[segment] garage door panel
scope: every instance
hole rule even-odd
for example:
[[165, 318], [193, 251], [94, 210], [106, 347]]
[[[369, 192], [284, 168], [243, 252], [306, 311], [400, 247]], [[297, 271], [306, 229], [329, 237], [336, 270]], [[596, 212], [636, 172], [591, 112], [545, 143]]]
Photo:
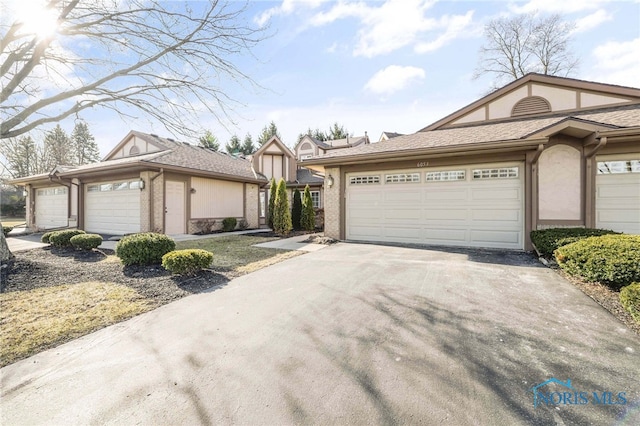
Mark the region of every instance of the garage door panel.
[[88, 185], [85, 197], [85, 229], [89, 232], [108, 234], [126, 234], [140, 232], [140, 189], [122, 189], [135, 181], [100, 183]]
[[[611, 174], [596, 174], [596, 227], [632, 234], [640, 234], [640, 173], [635, 169], [621, 173], [625, 168]], [[597, 162], [604, 161], [612, 163], [620, 162], [615, 159], [609, 158], [598, 158]], [[597, 170], [608, 169], [600, 166], [600, 162]], [[631, 157], [640, 159], [640, 154]]]
[[64, 227], [68, 226], [68, 189], [63, 186], [37, 189], [35, 197], [35, 220], [37, 228], [46, 229]]
[[[474, 181], [472, 169], [479, 166], [458, 167], [454, 172], [427, 168], [419, 170], [422, 181], [403, 184], [382, 182], [373, 184], [351, 184], [352, 180], [347, 175], [346, 198], [346, 239], [377, 241], [406, 242], [460, 246], [492, 247], [522, 249], [524, 245], [523, 173], [518, 173], [520, 177], [496, 178], [485, 173]], [[418, 170], [400, 170], [398, 174], [416, 174]], [[383, 175], [382, 171], [371, 171], [370, 176]], [[513, 162], [500, 167], [516, 167]], [[436, 173], [429, 173], [430, 181], [425, 181], [427, 173], [432, 171]]]

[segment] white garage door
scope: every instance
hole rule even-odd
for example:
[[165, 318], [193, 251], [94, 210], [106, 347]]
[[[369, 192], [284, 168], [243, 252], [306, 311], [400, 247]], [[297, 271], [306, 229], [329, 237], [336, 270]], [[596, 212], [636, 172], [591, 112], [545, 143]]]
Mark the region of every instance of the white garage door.
[[438, 245], [524, 249], [523, 182], [523, 165], [519, 163], [509, 164], [484, 165], [442, 168], [387, 171], [348, 174], [346, 184], [346, 239], [351, 240], [430, 244]]
[[35, 193], [35, 219], [37, 227], [43, 229], [50, 229], [68, 226], [68, 188], [63, 186], [56, 187], [37, 189]]
[[620, 157], [597, 157], [598, 167], [596, 178], [596, 227], [632, 234], [640, 234], [640, 153], [632, 159], [620, 159]]
[[126, 181], [109, 182], [86, 185], [86, 189], [84, 219], [85, 223], [84, 227], [87, 232], [122, 235], [124, 234], [140, 232], [140, 180], [130, 180]]

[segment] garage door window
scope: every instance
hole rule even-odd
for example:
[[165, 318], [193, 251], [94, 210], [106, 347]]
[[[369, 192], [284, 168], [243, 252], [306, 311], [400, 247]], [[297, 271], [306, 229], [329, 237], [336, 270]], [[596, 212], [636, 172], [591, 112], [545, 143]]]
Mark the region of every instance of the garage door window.
[[400, 174], [391, 174], [385, 175], [385, 183], [420, 183], [420, 173], [402, 173]]
[[453, 171], [448, 171], [426, 172], [426, 182], [452, 181], [462, 181], [466, 179], [466, 174], [464, 170], [457, 170]]
[[518, 178], [518, 167], [511, 167], [507, 168], [501, 168], [479, 169], [473, 169], [473, 180], [494, 179], [507, 179]]
[[598, 174], [609, 174], [632, 173], [640, 173], [640, 160], [630, 160], [626, 161], [612, 161], [598, 162]]
[[50, 195], [62, 195], [67, 193], [67, 188], [49, 188], [47, 189], [41, 189], [37, 191], [37, 195], [41, 196]]
[[380, 182], [380, 176], [355, 176], [350, 178], [350, 184], [353, 185], [374, 184], [379, 184]]
[[87, 192], [105, 192], [114, 190], [115, 191], [134, 189], [141, 189], [141, 180], [135, 180], [133, 181], [129, 181], [113, 183], [97, 184], [87, 186]]

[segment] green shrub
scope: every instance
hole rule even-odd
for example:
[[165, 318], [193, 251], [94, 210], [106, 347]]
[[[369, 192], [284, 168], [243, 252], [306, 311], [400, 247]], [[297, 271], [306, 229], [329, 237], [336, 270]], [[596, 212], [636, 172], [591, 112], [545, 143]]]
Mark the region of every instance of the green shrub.
[[313, 207], [313, 202], [311, 196], [310, 189], [308, 185], [306, 185], [303, 196], [302, 207], [301, 228], [307, 231], [314, 231], [315, 227], [315, 211]]
[[49, 243], [55, 247], [70, 247], [71, 245], [70, 239], [77, 235], [85, 234], [85, 231], [80, 230], [76, 229], [72, 229], [68, 230], [54, 231], [49, 237]]
[[556, 249], [560, 247], [588, 237], [619, 233], [610, 230], [586, 228], [552, 228], [550, 229], [531, 231], [530, 236], [532, 241], [542, 256], [547, 257], [551, 257]]
[[620, 292], [620, 301], [623, 306], [631, 315], [636, 321], [640, 322], [640, 282], [635, 282], [631, 284], [622, 288]]
[[238, 223], [238, 228], [241, 230], [246, 230], [249, 226], [249, 225], [246, 219], [244, 218], [242, 218]]
[[162, 266], [169, 271], [175, 274], [192, 275], [205, 268], [209, 267], [213, 259], [213, 254], [208, 251], [200, 249], [187, 249], [183, 250], [178, 250], [167, 253], [162, 258]]
[[95, 234], [80, 234], [74, 236], [70, 238], [71, 245], [77, 249], [87, 250], [91, 250], [96, 248], [101, 245], [103, 240], [101, 235]]
[[14, 228], [10, 226], [2, 226], [2, 230], [5, 237], [9, 236], [8, 235]]
[[173, 239], [163, 234], [148, 232], [129, 235], [122, 238], [116, 245], [116, 254], [125, 266], [134, 265], [140, 265], [159, 264], [162, 260], [162, 256], [175, 249], [175, 243]]
[[222, 220], [222, 230], [225, 232], [229, 232], [234, 230], [237, 224], [237, 219], [232, 217], [229, 217]]
[[273, 215], [273, 229], [276, 233], [284, 235], [288, 234], [291, 231], [292, 227], [291, 213], [289, 207], [289, 203], [285, 181], [281, 178], [278, 183]]
[[276, 179], [272, 177], [270, 184], [269, 198], [268, 203], [267, 222], [268, 226], [273, 229], [274, 208], [277, 192], [277, 185], [275, 180]]
[[640, 281], [640, 235], [605, 235], [596, 237], [589, 237], [561, 247], [555, 251], [555, 257], [560, 267], [572, 276], [580, 276], [590, 281], [598, 281], [608, 285], [614, 289], [618, 289], [635, 281]]
[[302, 228], [300, 224], [301, 222], [302, 210], [302, 201], [300, 191], [297, 189], [294, 190], [293, 196], [291, 218], [292, 216], [292, 225], [294, 230], [298, 230]]
[[51, 231], [44, 233], [41, 238], [41, 242], [46, 244], [50, 244], [50, 237], [55, 231]]

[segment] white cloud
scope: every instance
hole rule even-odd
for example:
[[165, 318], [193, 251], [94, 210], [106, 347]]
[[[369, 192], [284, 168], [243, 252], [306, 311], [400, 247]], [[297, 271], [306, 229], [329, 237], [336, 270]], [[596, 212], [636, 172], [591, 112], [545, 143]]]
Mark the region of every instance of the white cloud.
[[313, 9], [315, 9], [327, 0], [283, 0], [281, 4], [266, 10], [254, 18], [254, 20], [259, 26], [263, 26], [271, 19], [276, 16], [285, 15], [289, 15], [301, 7], [307, 7]]
[[530, 0], [524, 4], [518, 3], [512, 3], [509, 8], [514, 13], [544, 12], [553, 13], [571, 13], [597, 9], [604, 4], [612, 0]]
[[590, 79], [607, 83], [637, 87], [639, 86], [638, 76], [640, 75], [640, 47], [640, 37], [632, 40], [619, 42], [612, 41], [603, 44], [596, 47], [593, 52], [595, 68]]
[[465, 30], [472, 24], [473, 10], [463, 15], [447, 15], [439, 19], [427, 16], [427, 11], [435, 4], [435, 0], [388, 0], [380, 5], [361, 2], [351, 2], [339, 1], [328, 10], [317, 13], [309, 22], [311, 26], [321, 26], [330, 24], [340, 19], [355, 18], [360, 22], [353, 54], [357, 56], [372, 57], [389, 53], [406, 46], [415, 45], [416, 52], [423, 53], [433, 51], [445, 45], [456, 38], [467, 36], [472, 32]]
[[613, 16], [604, 9], [600, 9], [595, 12], [577, 20], [576, 23], [576, 29], [572, 32], [576, 33], [585, 32], [593, 29], [605, 22], [613, 19]]
[[364, 88], [372, 93], [377, 94], [389, 95], [405, 88], [414, 82], [425, 78], [425, 73], [423, 69], [411, 66], [405, 66], [391, 65], [375, 73], [367, 83]]

